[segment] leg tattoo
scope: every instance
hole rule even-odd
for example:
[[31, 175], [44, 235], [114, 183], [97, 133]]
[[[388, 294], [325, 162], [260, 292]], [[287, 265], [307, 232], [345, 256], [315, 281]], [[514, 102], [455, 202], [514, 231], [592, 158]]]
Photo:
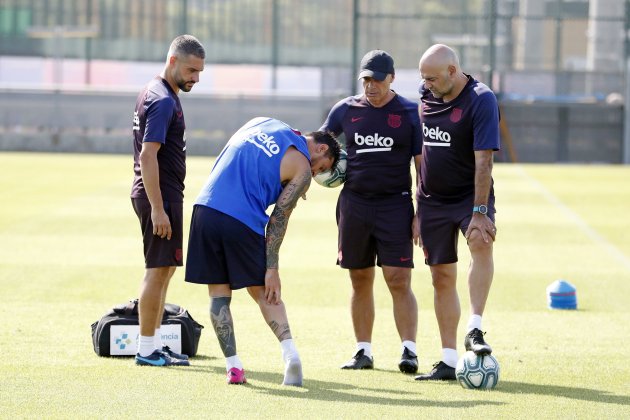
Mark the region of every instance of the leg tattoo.
[[236, 346], [234, 333], [233, 322], [229, 306], [231, 301], [231, 297], [212, 297], [211, 300], [210, 315], [212, 324], [216, 334], [223, 353], [226, 358], [236, 355]]
[[281, 325], [277, 323], [278, 322], [272, 320], [269, 324], [270, 327], [280, 342], [285, 341], [283, 340], [292, 338], [290, 330], [288, 323], [283, 324]]

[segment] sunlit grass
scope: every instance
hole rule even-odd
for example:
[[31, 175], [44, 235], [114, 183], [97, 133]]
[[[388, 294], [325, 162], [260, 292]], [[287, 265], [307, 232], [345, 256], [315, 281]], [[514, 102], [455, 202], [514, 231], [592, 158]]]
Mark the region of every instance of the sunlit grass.
[[[567, 165], [495, 165], [498, 237], [495, 246], [496, 273], [483, 324], [502, 369], [501, 383], [491, 392], [468, 391], [453, 383], [419, 383], [397, 371], [400, 343], [393, 323], [391, 298], [379, 273], [375, 287], [377, 312], [373, 341], [376, 370], [350, 373], [337, 368], [353, 354], [354, 342], [348, 306], [350, 287], [346, 272], [335, 265], [336, 249], [335, 201], [339, 190], [312, 185], [306, 201], [301, 201], [294, 212], [280, 257], [283, 292], [292, 329], [304, 366], [304, 388], [283, 388], [280, 348], [246, 291], [236, 292], [233, 303], [238, 349], [247, 371], [248, 386], [226, 386], [223, 358], [209, 323], [207, 288], [183, 283], [183, 270], [176, 271], [167, 300], [185, 307], [204, 325], [198, 356], [189, 368], [152, 369], [135, 367], [131, 358], [100, 358], [93, 353], [89, 328], [109, 307], [136, 297], [143, 271], [140, 230], [129, 200], [132, 172], [131, 156], [0, 153], [0, 189], [4, 201], [0, 209], [0, 289], [2, 293], [0, 337], [1, 360], [0, 417], [5, 418], [183, 418], [454, 418], [627, 418], [630, 407], [630, 368], [625, 364], [630, 324], [630, 240], [630, 168], [621, 166]], [[418, 344], [421, 370], [427, 370], [440, 358], [439, 337], [433, 310], [431, 281], [417, 249], [412, 283], [420, 306]], [[562, 277], [578, 287], [578, 311], [551, 311], [546, 306], [545, 286]], [[193, 202], [210, 169], [211, 158], [189, 158], [185, 210], [186, 232]], [[469, 259], [462, 240], [460, 244], [459, 287], [462, 309], [461, 337], [468, 309], [465, 275]]]

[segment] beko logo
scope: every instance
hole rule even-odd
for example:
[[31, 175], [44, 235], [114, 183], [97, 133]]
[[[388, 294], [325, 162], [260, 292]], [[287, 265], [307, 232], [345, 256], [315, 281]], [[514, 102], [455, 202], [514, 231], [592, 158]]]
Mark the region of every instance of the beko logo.
[[422, 122], [422, 127], [423, 135], [427, 138], [433, 140], [437, 140], [442, 142], [451, 143], [451, 137], [449, 133], [445, 131], [441, 131], [439, 127], [429, 128]]
[[280, 148], [275, 141], [273, 136], [263, 132], [260, 129], [255, 132], [248, 137], [244, 140], [254, 145], [260, 149], [269, 157], [276, 155], [280, 152]]
[[362, 136], [355, 132], [354, 140], [356, 145], [361, 146], [371, 146], [368, 148], [358, 149], [356, 153], [378, 152], [385, 151], [391, 151], [394, 141], [392, 137], [383, 137], [378, 134]]

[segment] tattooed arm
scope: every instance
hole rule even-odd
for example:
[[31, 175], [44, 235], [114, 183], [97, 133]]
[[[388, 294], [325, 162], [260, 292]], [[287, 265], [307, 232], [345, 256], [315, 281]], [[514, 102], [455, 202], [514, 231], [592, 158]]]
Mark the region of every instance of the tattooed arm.
[[278, 198], [269, 220], [266, 230], [266, 259], [267, 269], [265, 279], [265, 297], [268, 303], [280, 304], [280, 279], [278, 270], [279, 250], [287, 229], [290, 216], [300, 197], [305, 194], [311, 184], [311, 167], [305, 156], [294, 148], [290, 148], [283, 158], [281, 165], [281, 178], [285, 186]]

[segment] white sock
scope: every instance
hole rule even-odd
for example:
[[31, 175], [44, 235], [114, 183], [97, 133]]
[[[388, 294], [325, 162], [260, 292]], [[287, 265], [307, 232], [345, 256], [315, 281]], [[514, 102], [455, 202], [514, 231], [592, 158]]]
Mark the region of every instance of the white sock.
[[163, 348], [164, 344], [161, 339], [160, 327], [155, 330], [154, 340], [156, 349], [161, 349]]
[[281, 344], [283, 362], [284, 361], [286, 362], [293, 359], [299, 359], [299, 355], [295, 345], [293, 339], [286, 339], [279, 343]]
[[457, 364], [458, 360], [458, 356], [457, 351], [456, 349], [444, 348], [442, 350], [442, 361], [449, 366], [453, 368], [455, 368]]
[[152, 354], [156, 350], [154, 336], [144, 336], [140, 335], [138, 342], [138, 352], [142, 357], [146, 357]]
[[469, 332], [476, 328], [477, 329], [481, 330], [482, 320], [482, 316], [480, 315], [472, 314], [469, 319], [468, 321], [467, 328], [467, 332]]
[[370, 342], [357, 342], [357, 352], [361, 350], [364, 350], [364, 355], [368, 357], [372, 357], [371, 344]]
[[406, 340], [402, 342], [402, 348], [401, 353], [405, 351], [403, 350], [406, 348], [413, 353], [417, 355], [416, 347], [416, 343], [412, 341]]
[[232, 368], [236, 368], [242, 370], [243, 366], [241, 361], [237, 354], [226, 358], [226, 370], [228, 371]]

